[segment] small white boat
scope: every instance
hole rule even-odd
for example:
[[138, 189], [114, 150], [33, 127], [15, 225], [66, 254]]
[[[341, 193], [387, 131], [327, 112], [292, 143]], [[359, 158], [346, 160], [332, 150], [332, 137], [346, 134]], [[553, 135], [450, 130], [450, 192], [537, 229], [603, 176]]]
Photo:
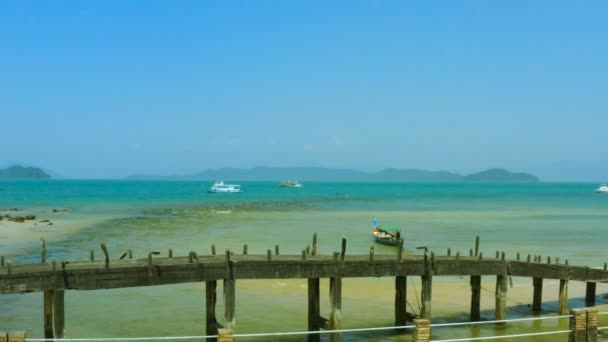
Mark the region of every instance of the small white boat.
[[289, 181], [281, 182], [280, 185], [282, 187], [290, 187], [301, 188], [302, 186], [302, 184], [297, 181], [293, 180], [287, 180]]
[[213, 193], [238, 193], [242, 192], [241, 186], [240, 185], [232, 184], [226, 184], [225, 185], [223, 181], [219, 181], [215, 183], [214, 183], [208, 191], [208, 192]]
[[598, 188], [595, 191], [599, 193], [608, 193], [608, 184], [604, 184], [602, 185]]

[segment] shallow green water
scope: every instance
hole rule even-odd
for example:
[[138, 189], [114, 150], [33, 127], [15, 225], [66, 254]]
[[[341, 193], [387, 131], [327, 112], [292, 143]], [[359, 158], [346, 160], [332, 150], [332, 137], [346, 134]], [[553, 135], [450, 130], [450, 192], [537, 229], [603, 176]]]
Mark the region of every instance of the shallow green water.
[[[131, 248], [136, 257], [144, 257], [151, 249], [165, 252], [171, 247], [177, 256], [194, 250], [201, 254], [209, 253], [212, 243], [221, 251], [229, 249], [239, 252], [246, 243], [250, 254], [262, 253], [278, 244], [282, 254], [299, 254], [311, 241], [313, 233], [318, 233], [320, 252], [328, 254], [339, 249], [342, 236], [348, 240], [347, 254], [367, 254], [372, 243], [370, 239], [371, 218], [376, 216], [381, 224], [401, 226], [405, 234], [407, 251], [415, 254], [417, 246], [427, 246], [442, 255], [449, 248], [467, 255], [477, 234], [481, 237], [481, 251], [488, 256], [494, 256], [496, 250], [505, 251], [508, 256], [538, 254], [566, 259], [572, 264], [600, 266], [608, 259], [608, 197], [593, 192], [596, 184], [388, 184], [366, 183], [305, 183], [302, 189], [280, 188], [276, 182], [242, 183], [245, 192], [241, 194], [210, 194], [205, 191], [210, 182], [69, 181], [0, 182], [0, 207], [16, 207], [36, 211], [41, 218], [60, 218], [76, 221], [92, 217], [74, 233], [48, 241], [49, 257], [71, 260], [88, 258], [88, 250], [95, 248], [100, 254], [99, 241], [107, 242], [112, 258]], [[103, 291], [69, 291], [66, 295], [66, 334], [70, 337], [199, 335], [204, 329], [204, 284], [178, 285]], [[306, 282], [301, 280], [237, 281], [237, 333], [306, 330]], [[343, 328], [355, 328], [393, 325], [393, 280], [389, 278], [344, 280]], [[0, 330], [27, 329], [30, 337], [42, 336], [42, 294], [0, 296]], [[433, 305], [434, 322], [468, 320], [468, 279], [452, 277], [436, 279], [437, 293], [452, 293], [452, 298], [435, 295]], [[510, 324], [507, 329], [491, 325], [478, 328], [435, 329], [433, 339], [551, 330], [558, 326], [557, 320], [529, 323]], [[0, 238], [0, 252], [18, 263], [39, 259], [39, 241], [18, 244]], [[390, 332], [344, 333], [345, 340], [409, 340], [409, 335], [404, 336]], [[516, 296], [509, 300], [509, 318], [530, 316], [529, 301]], [[415, 291], [419, 291], [419, 280], [409, 278], [408, 300], [417, 312]], [[493, 279], [484, 276], [484, 288], [493, 292]], [[392, 248], [376, 245], [376, 253], [395, 253]], [[555, 311], [556, 303], [545, 303], [546, 315]], [[329, 308], [326, 298], [322, 298], [322, 314], [327, 315]], [[49, 208], [68, 208], [69, 212], [51, 213]], [[572, 298], [570, 307], [583, 305], [579, 298]], [[493, 311], [482, 312], [484, 319], [493, 319]], [[526, 279], [515, 279], [516, 285], [528, 286]], [[280, 340], [299, 341], [305, 337], [285, 337]], [[555, 336], [529, 340], [554, 341]], [[327, 293], [327, 282], [322, 280], [322, 293]], [[217, 314], [220, 318], [223, 308], [220, 298]], [[567, 327], [567, 321], [561, 319], [561, 328]], [[492, 301], [493, 293], [486, 293], [488, 301]]]

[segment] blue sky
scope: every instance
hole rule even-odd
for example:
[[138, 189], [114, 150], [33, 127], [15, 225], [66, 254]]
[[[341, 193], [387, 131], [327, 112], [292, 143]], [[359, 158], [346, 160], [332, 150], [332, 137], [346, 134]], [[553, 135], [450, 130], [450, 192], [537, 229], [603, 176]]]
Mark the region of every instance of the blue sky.
[[122, 177], [134, 173], [159, 174], [183, 174], [216, 167], [293, 166], [345, 167], [371, 171], [386, 167], [415, 168], [469, 172], [497, 166], [536, 173], [546, 180], [603, 180], [608, 178], [608, 42], [608, 3], [601, 1], [238, 1], [1, 1], [0, 10], [0, 167], [15, 163], [40, 166], [67, 177], [94, 178]]

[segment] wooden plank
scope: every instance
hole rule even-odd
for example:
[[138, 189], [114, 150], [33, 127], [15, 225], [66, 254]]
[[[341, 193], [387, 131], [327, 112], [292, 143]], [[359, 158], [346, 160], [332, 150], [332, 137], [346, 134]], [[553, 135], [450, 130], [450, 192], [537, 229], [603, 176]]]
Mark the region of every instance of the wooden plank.
[[543, 278], [533, 277], [533, 296], [532, 311], [536, 312], [540, 312], [542, 308], [541, 309], [542, 303]]
[[[319, 331], [321, 327], [320, 310], [320, 282], [319, 278], [309, 278], [308, 281], [308, 331]], [[320, 334], [308, 334], [308, 342], [316, 342], [320, 341]]]
[[481, 317], [480, 316], [480, 305], [481, 283], [481, 276], [475, 275], [470, 277], [471, 293], [471, 297], [470, 320], [473, 321], [479, 321]]
[[407, 325], [406, 297], [407, 299], [407, 280], [406, 276], [396, 276], [395, 279], [395, 326]]

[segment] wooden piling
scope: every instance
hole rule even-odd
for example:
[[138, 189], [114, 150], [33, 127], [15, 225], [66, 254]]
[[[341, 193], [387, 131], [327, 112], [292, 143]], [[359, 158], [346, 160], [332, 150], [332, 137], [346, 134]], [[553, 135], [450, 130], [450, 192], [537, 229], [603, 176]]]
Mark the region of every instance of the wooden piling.
[[479, 245], [480, 241], [479, 236], [476, 236], [475, 245], [475, 255], [476, 257], [479, 253]]
[[223, 290], [225, 309], [224, 318], [225, 324], [224, 322], [224, 327], [228, 329], [234, 329], [235, 325], [235, 279], [223, 279]]
[[430, 320], [426, 319], [416, 319], [413, 321], [415, 326], [413, 330], [412, 339], [413, 342], [429, 342], [430, 340], [431, 333]]
[[[321, 327], [320, 310], [320, 282], [319, 278], [309, 278], [308, 281], [308, 331], [319, 331]], [[308, 334], [308, 342], [316, 342], [320, 341], [320, 334]]]
[[217, 297], [216, 295], [217, 281], [214, 280], [205, 282], [206, 302], [206, 335], [218, 335], [218, 327], [216, 315], [216, 305]]
[[471, 297], [470, 320], [473, 321], [480, 321], [480, 305], [481, 283], [481, 276], [477, 275], [470, 276], [471, 293]]
[[587, 307], [594, 306], [595, 306], [596, 286], [596, 282], [588, 282], [587, 281], [586, 286], [585, 304]]
[[587, 316], [585, 310], [581, 309], [570, 309], [569, 328], [570, 331], [569, 336], [569, 342], [587, 342], [586, 320]]
[[279, 253], [279, 245], [275, 245], [275, 255], [277, 255], [278, 257]]
[[[133, 253], [131, 249], [129, 249], [128, 252], [128, 257], [129, 259], [133, 259]], [[170, 256], [168, 257], [172, 257], [172, 250], [169, 250], [169, 251]]]
[[0, 266], [3, 267], [5, 266], [5, 256], [3, 255], [1, 256], [0, 257]]
[[432, 315], [431, 314], [432, 287], [432, 275], [429, 274], [425, 276], [421, 276], [421, 298], [422, 306], [421, 310], [420, 317], [425, 319], [430, 320]]
[[407, 280], [406, 276], [396, 276], [395, 279], [395, 326], [399, 326], [406, 325], [407, 321], [406, 303], [407, 293]]
[[495, 300], [495, 316], [496, 320], [506, 320], [506, 309], [507, 287], [507, 275], [497, 275], [496, 281]]
[[243, 247], [243, 255], [247, 255], [248, 253], [248, 248], [247, 244], [244, 244]]
[[95, 261], [94, 252], [94, 250], [90, 250], [90, 260], [91, 262]]
[[54, 338], [64, 338], [65, 322], [65, 299], [64, 301], [65, 291], [63, 290], [54, 290], [53, 301], [53, 330]]
[[559, 290], [559, 299], [558, 314], [563, 315], [567, 314], [568, 312], [568, 280], [566, 279], [560, 279]]
[[107, 247], [104, 242], [100, 243], [101, 248], [105, 256], [105, 267], [108, 268], [109, 268], [109, 255]]
[[216, 248], [214, 244], [212, 244], [211, 247], [211, 253], [212, 255], [216, 255]]
[[54, 338], [53, 333], [53, 314], [54, 308], [53, 310], [54, 300], [54, 290], [46, 290], [43, 294], [43, 313], [44, 333], [44, 337], [49, 339]]
[[[342, 300], [341, 296], [342, 290], [342, 277], [330, 277], [330, 284], [329, 288], [330, 292], [330, 314], [329, 323], [332, 330], [341, 330], [341, 308]], [[332, 333], [330, 336], [330, 341], [340, 341], [341, 333]]]
[[46, 263], [46, 251], [47, 253], [46, 244], [46, 240], [42, 238], [41, 239], [41, 263]]
[[536, 312], [540, 312], [542, 308], [541, 309], [542, 301], [543, 279], [544, 278], [540, 278], [534, 277], [533, 280], [533, 296], [532, 311]]

